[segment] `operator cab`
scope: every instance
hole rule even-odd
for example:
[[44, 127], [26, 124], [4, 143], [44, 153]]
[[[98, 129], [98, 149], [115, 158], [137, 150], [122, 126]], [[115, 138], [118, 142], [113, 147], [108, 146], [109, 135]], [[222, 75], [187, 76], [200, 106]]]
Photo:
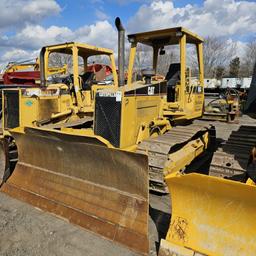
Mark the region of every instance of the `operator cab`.
[[[128, 72], [127, 86], [128, 90], [134, 87], [143, 86], [143, 85], [152, 86], [159, 84], [160, 92], [169, 104], [169, 108], [180, 108], [184, 108], [184, 100], [191, 101], [192, 95], [198, 92], [203, 93], [203, 70], [202, 47], [203, 39], [197, 35], [182, 27], [178, 27], [139, 33], [128, 35], [128, 39], [131, 45], [130, 52], [130, 58]], [[187, 44], [195, 45], [196, 51], [196, 57], [198, 60], [197, 68], [199, 75], [198, 79], [191, 79], [191, 73], [186, 63], [186, 50]], [[142, 61], [138, 65], [138, 59], [142, 57], [141, 49], [145, 49], [145, 56], [147, 64], [150, 68], [141, 71], [139, 65]], [[172, 51], [177, 55], [177, 58], [167, 58]], [[135, 69], [140, 75], [135, 77], [133, 74]], [[165, 69], [160, 66], [163, 61], [165, 65]], [[167, 50], [171, 50], [169, 54]], [[197, 87], [201, 87], [201, 89], [195, 88]]]
[[[44, 69], [41, 69], [41, 80], [43, 85], [54, 84], [66, 84], [71, 91], [76, 85], [83, 91], [90, 91], [94, 85], [96, 86], [113, 85], [117, 83], [117, 79], [115, 63], [113, 51], [109, 49], [95, 47], [85, 44], [71, 42], [68, 43], [43, 47], [40, 54], [40, 61]], [[65, 67], [66, 73], [60, 72], [52, 75], [49, 71], [53, 65], [56, 67]], [[105, 63], [96, 63], [95, 60], [102, 61]]]

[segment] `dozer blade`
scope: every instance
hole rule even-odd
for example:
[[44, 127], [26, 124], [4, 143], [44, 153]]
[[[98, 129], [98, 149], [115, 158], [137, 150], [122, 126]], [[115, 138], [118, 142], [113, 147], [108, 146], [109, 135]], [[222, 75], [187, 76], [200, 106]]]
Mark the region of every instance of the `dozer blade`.
[[255, 186], [215, 177], [192, 173], [183, 175], [175, 174], [167, 176], [166, 181], [171, 194], [172, 208], [172, 212], [171, 223], [165, 240], [161, 240], [161, 247], [159, 255], [174, 255], [172, 253], [176, 253], [175, 255], [198, 255], [195, 252], [205, 255], [256, 255], [256, 223], [255, 219], [256, 207], [256, 188]]
[[3, 139], [1, 140], [0, 141], [0, 185], [4, 179], [4, 177], [6, 169], [6, 147]]
[[36, 128], [19, 128], [12, 132], [17, 144], [19, 159], [14, 171], [6, 183], [2, 186], [1, 190], [15, 197], [42, 209], [66, 218], [71, 222], [126, 246], [133, 250], [146, 255], [149, 247], [148, 240], [148, 161], [146, 156], [139, 154], [108, 148], [95, 138]]

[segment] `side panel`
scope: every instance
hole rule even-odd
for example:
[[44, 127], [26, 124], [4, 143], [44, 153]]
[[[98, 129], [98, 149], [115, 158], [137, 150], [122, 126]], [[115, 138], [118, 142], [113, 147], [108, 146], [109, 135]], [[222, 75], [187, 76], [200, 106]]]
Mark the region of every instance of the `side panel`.
[[203, 116], [202, 115], [204, 100], [204, 94], [203, 87], [201, 86], [191, 86], [187, 88], [189, 88], [190, 92], [187, 92], [185, 98], [186, 99], [185, 106], [185, 110], [187, 117], [187, 119], [199, 117]]
[[121, 146], [122, 148], [131, 146], [136, 144], [139, 132], [140, 127], [144, 124], [144, 129], [147, 130], [148, 138], [150, 133], [149, 130], [149, 124], [153, 121], [159, 117], [161, 97], [159, 96], [131, 96], [131, 97], [127, 96], [123, 98], [122, 122], [121, 137]]
[[[136, 96], [135, 94], [123, 96], [121, 91], [112, 93], [110, 92], [97, 92], [95, 104], [94, 129], [95, 134], [102, 137], [110, 142], [115, 147], [120, 148], [124, 148], [135, 145], [138, 137], [140, 127], [144, 124], [144, 129], [147, 129], [147, 133], [149, 138], [149, 124], [160, 117], [160, 112], [161, 96], [157, 95], [147, 96], [142, 95]], [[147, 86], [144, 90], [149, 91]]]
[[71, 107], [71, 99], [69, 95], [53, 96], [37, 96], [39, 97], [31, 96], [32, 97], [21, 95], [20, 102], [20, 116], [21, 114], [20, 122], [20, 126], [24, 127], [25, 126], [29, 126], [33, 125], [33, 122], [36, 121], [42, 120], [46, 120], [51, 118], [52, 114], [56, 114], [65, 111]]
[[20, 126], [31, 125], [33, 121], [38, 120], [38, 98], [32, 97], [22, 97], [21, 95], [20, 102], [20, 116], [21, 114], [20, 122]]

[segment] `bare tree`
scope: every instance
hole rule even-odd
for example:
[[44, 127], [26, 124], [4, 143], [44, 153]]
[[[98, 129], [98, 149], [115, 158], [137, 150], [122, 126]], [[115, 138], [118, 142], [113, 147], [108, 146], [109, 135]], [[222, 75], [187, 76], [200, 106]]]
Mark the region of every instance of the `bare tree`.
[[236, 57], [230, 61], [229, 68], [229, 76], [232, 77], [239, 77], [240, 65], [240, 58], [238, 57]]
[[247, 77], [252, 76], [254, 64], [255, 64], [256, 56], [256, 39], [255, 39], [252, 41], [247, 43], [245, 51], [245, 53], [244, 57], [242, 61], [241, 70], [241, 75], [245, 77]]
[[60, 67], [66, 64], [68, 65], [72, 65], [72, 55], [68, 54], [58, 53], [51, 53], [49, 57], [49, 66], [55, 66]]
[[173, 46], [169, 47], [165, 47], [166, 49], [164, 50], [167, 52], [163, 55], [159, 55], [158, 58], [158, 62], [157, 73], [161, 74], [162, 75], [166, 75], [169, 69], [171, 63], [179, 62], [179, 52], [177, 47]]
[[49, 67], [64, 67], [62, 66], [67, 65], [69, 74], [71, 71], [72, 73], [73, 62], [72, 57], [73, 56], [69, 54], [57, 53], [54, 52], [49, 55]]
[[150, 67], [152, 67], [152, 60], [153, 56], [152, 52], [152, 48], [148, 46], [142, 44], [138, 44], [137, 47], [137, 49], [135, 61], [135, 67], [139, 72], [143, 69]]
[[[225, 40], [225, 39], [218, 37], [207, 36], [205, 39], [203, 47], [204, 61], [204, 65], [205, 77], [213, 78], [216, 77], [217, 73], [218, 73], [219, 76], [219, 72], [215, 73], [219, 67], [224, 67], [224, 68], [228, 66], [232, 58], [235, 56], [236, 52], [236, 45], [234, 42]], [[198, 63], [197, 58], [197, 56], [194, 49], [193, 51], [195, 52], [191, 52], [190, 63], [191, 61], [192, 70], [194, 70], [194, 74], [196, 72]], [[222, 75], [223, 77], [225, 68], [223, 71], [222, 69]]]
[[106, 55], [95, 55], [88, 58], [88, 64], [92, 64], [95, 63], [100, 64], [111, 65], [109, 57]]
[[216, 67], [221, 66], [227, 66], [230, 61], [234, 56], [236, 53], [236, 45], [232, 42], [228, 42], [228, 41], [221, 38], [215, 37], [208, 37], [205, 39], [204, 48], [204, 56], [205, 76], [208, 77], [213, 77]]
[[223, 75], [224, 77], [225, 71], [225, 67], [223, 66], [217, 66], [214, 71], [214, 77], [219, 80], [220, 79], [222, 79]]
[[[140, 71], [146, 68], [153, 68], [153, 51], [152, 47], [146, 46], [147, 45], [138, 44], [137, 49], [135, 60], [135, 68], [137, 72], [142, 72]], [[170, 64], [178, 61], [178, 56], [175, 50], [177, 50], [167, 47], [165, 47], [165, 52], [167, 52], [163, 55], [158, 55], [157, 73], [163, 75], [165, 75], [168, 71]]]

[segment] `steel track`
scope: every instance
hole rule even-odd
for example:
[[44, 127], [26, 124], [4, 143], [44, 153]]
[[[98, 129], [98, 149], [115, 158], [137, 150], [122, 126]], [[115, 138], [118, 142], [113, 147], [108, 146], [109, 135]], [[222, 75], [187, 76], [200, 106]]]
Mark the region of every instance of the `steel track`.
[[256, 144], [256, 126], [241, 126], [237, 131], [233, 131], [224, 145], [221, 147], [214, 153], [212, 161], [210, 166], [210, 170], [209, 174], [213, 176], [224, 177], [230, 177], [236, 175], [242, 174], [246, 172], [249, 162], [252, 149]]
[[203, 134], [201, 132], [207, 132], [209, 128], [204, 125], [206, 124], [193, 124], [186, 126], [180, 126], [174, 127], [169, 131], [164, 134], [157, 137], [148, 139], [139, 144], [137, 151], [139, 153], [147, 154], [149, 159], [149, 176], [150, 190], [161, 193], [168, 193], [168, 190], [164, 180], [163, 169], [171, 153], [175, 152], [179, 150], [192, 140], [196, 139]]

